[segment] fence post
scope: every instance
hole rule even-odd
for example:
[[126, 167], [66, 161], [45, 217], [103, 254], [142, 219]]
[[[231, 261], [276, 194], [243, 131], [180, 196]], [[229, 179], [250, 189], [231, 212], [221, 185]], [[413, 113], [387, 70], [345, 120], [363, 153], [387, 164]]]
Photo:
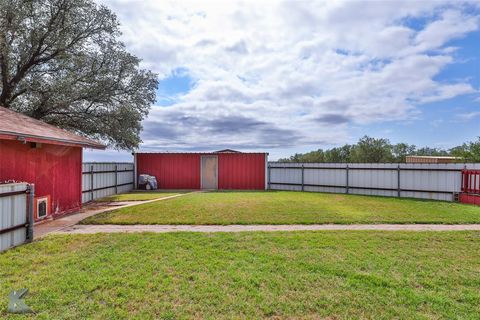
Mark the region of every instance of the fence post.
[[94, 167], [95, 166], [91, 165], [90, 170], [90, 179], [91, 189], [90, 187], [91, 195], [91, 199], [89, 200], [93, 201], [94, 199]]
[[115, 194], [118, 194], [118, 166], [119, 165], [115, 164]]
[[33, 227], [34, 223], [34, 207], [35, 203], [34, 199], [35, 195], [35, 188], [34, 184], [29, 184], [27, 188], [28, 192], [28, 205], [27, 222], [28, 226], [26, 232], [26, 241], [29, 242], [33, 241], [34, 233]]
[[304, 164], [302, 164], [301, 169], [301, 191], [304, 191]]
[[398, 164], [397, 171], [397, 196], [400, 197], [401, 195], [401, 179], [400, 181], [401, 171], [400, 164]]
[[267, 167], [267, 190], [270, 190], [271, 186], [271, 171], [270, 164], [268, 164]]
[[347, 163], [346, 168], [346, 194], [349, 194], [349, 167]]

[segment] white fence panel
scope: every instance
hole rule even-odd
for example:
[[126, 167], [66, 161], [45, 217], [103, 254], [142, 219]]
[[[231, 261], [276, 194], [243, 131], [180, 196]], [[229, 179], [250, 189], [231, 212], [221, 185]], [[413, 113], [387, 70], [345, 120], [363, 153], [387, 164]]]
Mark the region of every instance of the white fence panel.
[[462, 177], [461, 169], [480, 169], [480, 164], [422, 164], [368, 163], [339, 164], [335, 163], [285, 163], [269, 162], [268, 176], [269, 188], [275, 190], [283, 190], [325, 192], [407, 197], [453, 201], [461, 190]]
[[[299, 181], [301, 184], [301, 179], [302, 179], [300, 170], [288, 168], [272, 168], [269, 172], [269, 177], [270, 181], [282, 181], [283, 185], [281, 186], [273, 185], [275, 184], [270, 185], [271, 189], [287, 190], [294, 191], [300, 191], [302, 187], [298, 185]], [[293, 165], [288, 167], [294, 167], [298, 164], [291, 164]], [[278, 166], [282, 167], [282, 163]], [[287, 167], [286, 165], [283, 167]]]
[[92, 162], [90, 163], [83, 163], [82, 168], [82, 203], [109, 196], [118, 193], [122, 193], [130, 191], [134, 188], [134, 163], [104, 163]]
[[0, 184], [0, 252], [12, 247], [17, 246], [31, 240], [33, 237], [33, 230], [30, 224], [33, 220], [33, 209], [30, 211], [28, 203], [31, 199], [33, 204], [33, 195], [29, 198], [29, 185], [26, 183], [9, 183], [7, 184]]
[[[304, 173], [304, 180], [307, 187], [314, 188], [318, 188], [313, 185], [321, 185], [323, 189], [327, 190], [333, 186], [345, 186], [346, 180], [346, 176], [345, 169], [339, 164], [324, 164], [320, 165], [316, 164], [304, 164]], [[324, 169], [317, 169], [319, 168], [326, 168]]]

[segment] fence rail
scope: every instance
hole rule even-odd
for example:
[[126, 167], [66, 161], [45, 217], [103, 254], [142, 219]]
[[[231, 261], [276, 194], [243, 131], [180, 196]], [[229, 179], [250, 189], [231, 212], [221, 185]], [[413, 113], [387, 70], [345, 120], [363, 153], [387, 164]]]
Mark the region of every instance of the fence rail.
[[7, 184], [0, 184], [0, 252], [12, 247], [31, 241], [33, 238], [33, 218], [34, 186], [26, 183], [9, 183]]
[[421, 198], [452, 201], [456, 200], [462, 189], [462, 169], [480, 170], [480, 164], [363, 164], [303, 163], [289, 163], [269, 162], [268, 167], [268, 188], [276, 190], [287, 190], [310, 191], [359, 194]]
[[134, 167], [133, 163], [116, 163], [106, 162], [102, 163], [96, 162], [87, 162], [82, 164], [82, 203], [90, 202], [96, 199], [119, 193], [127, 192], [132, 190], [134, 186]]

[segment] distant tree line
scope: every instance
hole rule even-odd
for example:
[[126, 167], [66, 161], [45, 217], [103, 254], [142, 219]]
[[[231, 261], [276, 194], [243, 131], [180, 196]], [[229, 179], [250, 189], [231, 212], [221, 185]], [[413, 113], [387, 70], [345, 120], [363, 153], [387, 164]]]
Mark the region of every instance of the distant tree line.
[[480, 136], [477, 141], [469, 142], [463, 144], [447, 150], [443, 149], [426, 147], [418, 148], [414, 145], [403, 143], [393, 144], [387, 139], [364, 136], [355, 144], [346, 144], [343, 146], [325, 150], [320, 149], [302, 154], [298, 153], [288, 158], [278, 160], [282, 162], [307, 162], [330, 163], [398, 163], [405, 162], [406, 155], [433, 156], [453, 156], [461, 158], [460, 162], [480, 162]]

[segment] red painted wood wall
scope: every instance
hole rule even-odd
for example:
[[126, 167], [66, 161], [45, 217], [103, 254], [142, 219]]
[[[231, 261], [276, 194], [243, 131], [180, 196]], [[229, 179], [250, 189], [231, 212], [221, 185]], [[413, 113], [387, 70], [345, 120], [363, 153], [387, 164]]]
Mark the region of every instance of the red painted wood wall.
[[136, 158], [137, 174], [149, 174], [156, 177], [160, 189], [201, 189], [201, 155], [214, 155], [218, 156], [218, 188], [221, 190], [265, 190], [265, 174], [266, 154], [262, 153], [208, 153], [204, 154], [198, 153], [137, 153]]
[[18, 141], [0, 140], [0, 181], [10, 180], [23, 181], [35, 184], [35, 196], [40, 197], [50, 195], [51, 199], [51, 213], [59, 215], [77, 210], [81, 207], [82, 179], [81, 171], [82, 165], [82, 148], [48, 144], [42, 144], [40, 148], [32, 148], [29, 142], [25, 144]]

